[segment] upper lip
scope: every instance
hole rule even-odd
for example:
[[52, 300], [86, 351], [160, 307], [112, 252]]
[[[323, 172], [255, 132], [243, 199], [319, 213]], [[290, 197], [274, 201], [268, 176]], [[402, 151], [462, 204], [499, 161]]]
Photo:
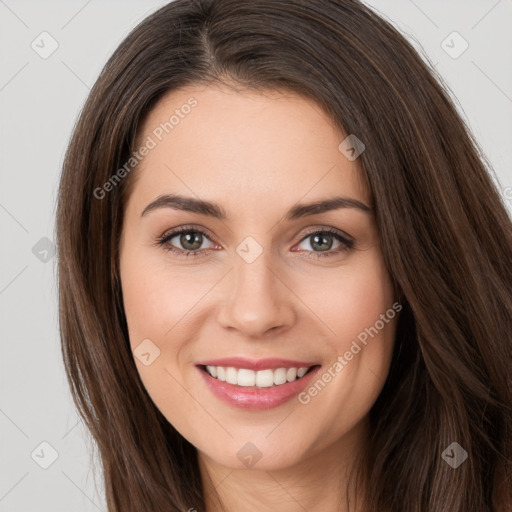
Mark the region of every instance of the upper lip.
[[208, 366], [216, 366], [241, 368], [255, 370], [270, 369], [312, 367], [320, 363], [308, 362], [278, 358], [268, 358], [256, 360], [240, 357], [231, 357], [229, 358], [216, 359], [201, 361], [197, 363], [197, 365]]

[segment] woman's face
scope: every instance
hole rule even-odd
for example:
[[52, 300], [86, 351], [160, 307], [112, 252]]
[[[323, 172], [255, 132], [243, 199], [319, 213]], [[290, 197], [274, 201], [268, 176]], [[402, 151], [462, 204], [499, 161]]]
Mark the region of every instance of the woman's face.
[[[342, 142], [346, 138], [315, 103], [290, 93], [234, 92], [228, 89], [196, 86], [168, 93], [149, 114], [138, 135], [141, 161], [133, 171], [136, 180], [126, 207], [121, 244], [120, 273], [131, 346], [139, 375], [154, 403], [173, 426], [198, 449], [203, 460], [232, 468], [255, 467], [268, 470], [288, 467], [323, 452], [362, 441], [367, 414], [381, 390], [388, 373], [399, 306], [393, 306], [392, 286], [383, 261], [373, 215], [359, 162]], [[344, 198], [326, 208], [310, 208], [306, 205], [336, 198]], [[179, 227], [190, 231], [172, 234]], [[181, 197], [173, 203], [168, 195]]]

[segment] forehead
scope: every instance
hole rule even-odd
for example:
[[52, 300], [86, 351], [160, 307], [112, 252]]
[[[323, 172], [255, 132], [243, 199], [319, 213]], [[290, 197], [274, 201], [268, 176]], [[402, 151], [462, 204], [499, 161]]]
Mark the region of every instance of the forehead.
[[304, 198], [310, 200], [341, 194], [369, 203], [371, 198], [364, 184], [362, 169], [358, 160], [350, 161], [338, 147], [346, 137], [314, 101], [289, 91], [235, 91], [226, 87], [197, 85], [175, 90], [165, 95], [148, 114], [138, 133], [137, 148], [143, 145], [152, 146], [136, 169], [136, 182], [133, 192], [142, 202], [162, 193], [180, 192], [232, 205], [233, 210], [269, 204], [292, 204]]

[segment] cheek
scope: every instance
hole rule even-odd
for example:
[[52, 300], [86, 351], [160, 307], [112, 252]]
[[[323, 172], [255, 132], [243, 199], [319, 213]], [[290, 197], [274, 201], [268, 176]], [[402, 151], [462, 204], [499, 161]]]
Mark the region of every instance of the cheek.
[[[320, 414], [320, 410], [333, 420], [331, 435], [337, 435], [340, 429], [348, 428], [365, 414], [378, 396], [387, 377], [393, 349], [398, 311], [393, 306], [393, 293], [391, 279], [378, 252], [369, 253], [349, 269], [341, 270], [335, 279], [325, 280], [322, 293], [317, 290], [308, 303], [324, 324], [330, 328], [330, 334], [324, 340], [329, 356], [323, 372], [319, 377], [322, 381], [314, 384], [301, 398], [303, 404], [310, 404]], [[342, 412], [346, 415], [344, 421], [335, 420]]]
[[194, 286], [193, 275], [186, 271], [171, 273], [162, 256], [155, 258], [150, 255], [133, 251], [124, 255], [121, 261], [121, 276], [124, 305], [132, 348], [146, 338], [158, 340], [163, 340], [168, 332], [184, 317], [192, 304], [197, 301], [198, 287]]
[[[135, 244], [122, 254], [120, 261], [120, 269], [124, 306], [128, 329], [130, 344], [138, 372], [144, 386], [149, 393], [153, 401], [163, 414], [173, 409], [169, 403], [169, 396], [173, 396], [173, 407], [177, 404], [181, 414], [191, 408], [185, 397], [180, 394], [180, 386], [175, 379], [181, 380], [176, 369], [180, 357], [182, 344], [179, 339], [186, 339], [179, 331], [184, 328], [184, 322], [179, 323], [197, 298], [193, 288], [188, 285], [190, 280], [186, 277], [190, 273], [176, 271], [171, 273], [164, 257], [157, 258], [151, 253], [159, 251], [139, 250]], [[150, 360], [147, 366], [139, 354], [150, 353]]]
[[349, 348], [351, 341], [356, 339], [358, 335], [375, 324], [391, 307], [393, 303], [392, 285], [386, 268], [378, 252], [372, 250], [349, 266], [340, 268], [323, 277], [318, 275], [314, 283], [306, 280], [298, 281], [295, 288], [298, 296], [307, 297], [307, 305], [315, 315], [328, 329], [328, 334], [325, 340], [336, 353], [342, 353]]

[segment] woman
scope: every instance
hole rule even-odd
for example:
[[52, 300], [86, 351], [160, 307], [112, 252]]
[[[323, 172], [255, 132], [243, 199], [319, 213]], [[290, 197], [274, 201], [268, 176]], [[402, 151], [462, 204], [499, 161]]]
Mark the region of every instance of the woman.
[[512, 313], [511, 220], [487, 171], [488, 163], [439, 82], [408, 43], [392, 26], [356, 0], [253, 0], [177, 0], [155, 12], [132, 31], [109, 60], [91, 92], [76, 127], [64, 162], [58, 206], [60, 314], [63, 355], [75, 401], [97, 444], [102, 463], [109, 511], [337, 510], [342, 511], [504, 511], [512, 507], [511, 484], [512, 388], [510, 378]]

